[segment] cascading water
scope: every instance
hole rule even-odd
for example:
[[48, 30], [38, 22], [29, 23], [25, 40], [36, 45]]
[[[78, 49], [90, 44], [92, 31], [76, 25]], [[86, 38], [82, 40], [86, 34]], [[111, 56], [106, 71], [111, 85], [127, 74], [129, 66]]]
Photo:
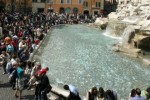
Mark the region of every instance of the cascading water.
[[135, 28], [133, 26], [129, 25], [130, 26], [127, 26], [123, 32], [122, 38], [121, 41], [122, 45], [124, 46], [128, 45], [131, 41], [131, 40], [135, 35]]
[[118, 93], [119, 100], [127, 100], [131, 89], [134, 88], [138, 87], [142, 89], [144, 89], [148, 86], [149, 86], [150, 79], [145, 77], [150, 77], [150, 69], [144, 66], [139, 60], [122, 55], [111, 51], [112, 44], [119, 40], [117, 40], [104, 36], [100, 30], [94, 28], [94, 29], [81, 25], [62, 25], [64, 26], [59, 26], [53, 29], [52, 33], [48, 39], [48, 36], [42, 47], [41, 52], [35, 57], [40, 59], [43, 67], [48, 66], [50, 69], [48, 73], [48, 75], [52, 84], [71, 84], [75, 85], [78, 89], [80, 93], [80, 94], [85, 96], [87, 91], [92, 87], [95, 86], [100, 87], [100, 86], [104, 87], [105, 91], [107, 89], [112, 89]]
[[110, 20], [112, 21], [109, 21], [107, 26], [106, 29], [103, 34], [108, 37], [109, 37], [120, 40], [123, 38], [121, 37], [126, 26], [126, 24], [125, 24], [120, 21], [114, 20]]

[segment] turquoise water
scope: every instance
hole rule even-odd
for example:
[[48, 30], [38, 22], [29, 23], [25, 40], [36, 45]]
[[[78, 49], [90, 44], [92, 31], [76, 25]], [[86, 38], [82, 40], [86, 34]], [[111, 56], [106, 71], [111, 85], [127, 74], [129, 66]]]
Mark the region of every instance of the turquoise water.
[[45, 47], [46, 48], [42, 48], [43, 52], [40, 56], [40, 60], [41, 60], [43, 66], [48, 66], [50, 69], [48, 75], [52, 84], [64, 84], [66, 83], [75, 85], [78, 89], [81, 95], [85, 95], [86, 93], [91, 87], [96, 86], [99, 88], [101, 85], [105, 90], [107, 89], [111, 89], [115, 90], [118, 94], [119, 98], [123, 100], [127, 100], [129, 92], [130, 92], [132, 88], [134, 88], [138, 87], [142, 89], [145, 89], [148, 85], [149, 87], [150, 80], [149, 75], [150, 77], [150, 69], [143, 65], [141, 61], [137, 59], [131, 58], [121, 54], [114, 52], [111, 50], [112, 44], [116, 43], [118, 41], [103, 35], [101, 30], [81, 25], [68, 25], [64, 26], [65, 25], [54, 28]]

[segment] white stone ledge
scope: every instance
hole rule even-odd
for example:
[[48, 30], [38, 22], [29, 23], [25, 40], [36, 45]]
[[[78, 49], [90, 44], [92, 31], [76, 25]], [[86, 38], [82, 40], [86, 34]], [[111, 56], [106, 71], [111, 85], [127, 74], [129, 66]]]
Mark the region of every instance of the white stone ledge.
[[50, 93], [48, 94], [47, 95], [47, 96], [49, 100], [60, 100], [58, 99], [62, 98], [66, 99], [69, 95], [69, 91], [63, 89], [55, 85], [51, 85], [52, 87], [52, 89]]

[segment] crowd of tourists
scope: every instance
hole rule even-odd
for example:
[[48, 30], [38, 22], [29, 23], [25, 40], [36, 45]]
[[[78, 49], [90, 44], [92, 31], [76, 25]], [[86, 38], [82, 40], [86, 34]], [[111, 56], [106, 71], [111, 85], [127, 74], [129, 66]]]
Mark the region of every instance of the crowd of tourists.
[[42, 39], [49, 29], [49, 27], [42, 26], [44, 19], [44, 15], [40, 14], [41, 18], [43, 18], [38, 21], [39, 15], [34, 15], [37, 17], [37, 21], [34, 21], [34, 19], [31, 21], [29, 17], [31, 17], [31, 14], [30, 16], [18, 13], [14, 13], [12, 14], [1, 12], [0, 15], [0, 27], [2, 27], [2, 33], [0, 33], [0, 63], [3, 68], [3, 74], [8, 75], [9, 82], [12, 86], [12, 89], [15, 90], [14, 95], [15, 97], [20, 99], [21, 100], [22, 96], [22, 92], [25, 88], [30, 89], [31, 89], [33, 85], [35, 88], [35, 100], [47, 100], [47, 95], [45, 94], [50, 91], [49, 89], [51, 88], [49, 80], [46, 74], [47, 71], [49, 70], [48, 67], [42, 67], [40, 63], [30, 60], [30, 54], [35, 50]]
[[[87, 100], [118, 100], [117, 93], [114, 91], [109, 89], [105, 91], [103, 88], [104, 87], [99, 87], [99, 89], [98, 89], [95, 87], [91, 88], [87, 93], [87, 98], [86, 96]], [[150, 100], [150, 88], [149, 86], [146, 90], [142, 90], [142, 92], [140, 88], [132, 89], [130, 93], [129, 92], [129, 96], [128, 98], [127, 96], [128, 100]]]
[[[17, 12], [11, 13], [4, 12], [0, 12], [0, 27], [2, 28], [2, 32], [0, 34], [0, 63], [3, 68], [3, 73], [4, 75], [8, 75], [9, 82], [12, 86], [12, 89], [15, 90], [14, 95], [17, 98], [21, 99], [22, 97], [22, 92], [25, 88], [29, 90], [35, 87], [35, 100], [47, 100], [47, 96], [46, 94], [50, 91], [51, 87], [49, 80], [46, 74], [49, 69], [47, 68], [49, 67], [44, 67], [38, 62], [32, 61], [30, 58], [31, 53], [36, 49], [40, 42], [50, 29], [52, 26], [60, 24], [70, 24], [87, 23], [91, 22], [95, 19], [90, 16], [85, 16], [77, 14], [68, 15], [66, 14], [48, 13], [47, 15], [43, 13], [22, 14], [22, 13]], [[70, 85], [65, 85], [63, 89], [70, 90], [70, 95], [67, 99], [76, 98], [80, 98], [78, 93], [74, 94], [72, 94], [72, 90], [74, 91], [75, 87]]]
[[[48, 67], [43, 67], [40, 62], [33, 61], [30, 59], [30, 55], [37, 47], [44, 37], [48, 32], [52, 26], [60, 24], [76, 24], [89, 23], [94, 22], [94, 21], [98, 16], [89, 16], [77, 14], [69, 14], [71, 15], [66, 14], [48, 13], [47, 15], [43, 13], [22, 14], [17, 12], [11, 13], [1, 12], [0, 15], [0, 26], [4, 30], [0, 34], [0, 63], [3, 68], [3, 74], [8, 75], [8, 78], [13, 90], [15, 91], [14, 94], [15, 97], [21, 99], [22, 95], [22, 92], [25, 88], [29, 90], [35, 87], [35, 100], [47, 100], [47, 96], [46, 94], [50, 91], [52, 87], [51, 86], [48, 78], [46, 74], [49, 69]], [[108, 90], [104, 91], [104, 90], [101, 86], [98, 90], [96, 87], [94, 87], [88, 91], [86, 99], [89, 100], [117, 100], [117, 94], [116, 92], [112, 90]], [[132, 90], [129, 97], [129, 100], [149, 100], [150, 98], [150, 87], [143, 91], [142, 91], [138, 88]], [[76, 87], [72, 85], [64, 85], [64, 89], [68, 90], [71, 92], [70, 93], [67, 100], [81, 100], [79, 93]]]

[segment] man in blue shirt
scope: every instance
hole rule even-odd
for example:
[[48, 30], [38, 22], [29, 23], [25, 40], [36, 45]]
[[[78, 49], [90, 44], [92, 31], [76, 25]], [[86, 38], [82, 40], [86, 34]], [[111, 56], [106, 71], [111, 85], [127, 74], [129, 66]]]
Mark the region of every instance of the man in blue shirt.
[[145, 100], [145, 98], [141, 96], [141, 90], [138, 88], [136, 88], [136, 96], [130, 99], [133, 100]]
[[79, 97], [79, 93], [76, 87], [72, 85], [64, 85], [64, 89], [71, 91], [70, 92], [69, 96], [68, 96], [67, 100], [81, 100], [80, 95]]

